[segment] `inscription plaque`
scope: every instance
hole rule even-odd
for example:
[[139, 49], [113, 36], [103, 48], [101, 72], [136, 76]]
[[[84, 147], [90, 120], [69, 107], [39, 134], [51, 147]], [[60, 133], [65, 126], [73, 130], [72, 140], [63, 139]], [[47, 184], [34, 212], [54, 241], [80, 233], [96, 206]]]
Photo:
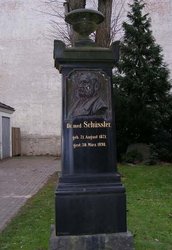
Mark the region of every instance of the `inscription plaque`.
[[[113, 150], [113, 143], [114, 137], [112, 134], [112, 117], [111, 90], [110, 77], [105, 72], [100, 69], [74, 69], [67, 77], [65, 83], [66, 95], [64, 122], [63, 127], [65, 132], [64, 135], [64, 141], [72, 151], [69, 154], [65, 153], [66, 157], [64, 157], [64, 165], [70, 166], [67, 172], [71, 169], [76, 173], [102, 173], [107, 171], [109, 165], [113, 170], [115, 159], [115, 149]], [[63, 173], [66, 173], [65, 168]]]
[[65, 137], [64, 139], [71, 149], [70, 155], [66, 155], [67, 158], [63, 160], [67, 163], [69, 159], [68, 166], [72, 165], [71, 169], [75, 168], [75, 173], [97, 173], [106, 172], [109, 164], [113, 164], [112, 168], [114, 168], [114, 155], [115, 155], [114, 151], [109, 150], [112, 145], [112, 133], [111, 135], [112, 124], [110, 121], [106, 121], [102, 118], [87, 117], [81, 118], [82, 117], [74, 119], [73, 123], [69, 122], [65, 123], [66, 129]]

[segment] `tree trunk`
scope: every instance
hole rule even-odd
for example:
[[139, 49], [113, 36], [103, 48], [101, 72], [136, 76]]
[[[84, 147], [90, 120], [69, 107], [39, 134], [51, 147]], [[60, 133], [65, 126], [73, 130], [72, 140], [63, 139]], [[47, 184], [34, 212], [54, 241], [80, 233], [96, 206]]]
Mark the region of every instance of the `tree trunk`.
[[98, 3], [98, 9], [105, 17], [105, 19], [103, 23], [99, 25], [97, 30], [96, 33], [96, 40], [95, 40], [97, 45], [101, 47], [108, 47], [110, 46], [111, 38], [111, 22], [112, 8], [112, 4], [113, 0], [99, 0]]
[[71, 11], [75, 9], [84, 8], [85, 8], [86, 2], [86, 0], [67, 0], [67, 1], [69, 4], [69, 10]]
[[[85, 8], [86, 2], [86, 0], [66, 0], [66, 1], [68, 4], [68, 10], [69, 12], [76, 9]], [[70, 38], [72, 45], [73, 47], [75, 43], [75, 42], [78, 38], [78, 35], [72, 28], [71, 26], [70, 31]]]

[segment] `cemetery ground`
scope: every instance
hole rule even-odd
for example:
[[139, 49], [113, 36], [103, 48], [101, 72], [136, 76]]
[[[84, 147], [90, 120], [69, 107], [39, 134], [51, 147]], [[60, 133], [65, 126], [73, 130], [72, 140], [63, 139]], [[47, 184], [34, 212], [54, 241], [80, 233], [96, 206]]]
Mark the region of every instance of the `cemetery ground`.
[[[128, 226], [128, 230], [131, 231], [134, 236], [135, 248], [137, 250], [172, 250], [172, 165], [164, 164], [153, 166], [133, 165], [133, 166], [120, 165], [118, 169], [122, 175], [122, 179], [127, 191], [127, 204]], [[0, 250], [17, 250], [21, 249], [26, 250], [47, 250], [50, 233], [50, 225], [54, 223], [54, 192], [58, 177], [57, 173], [52, 176], [44, 187], [24, 205], [18, 214], [0, 235]]]

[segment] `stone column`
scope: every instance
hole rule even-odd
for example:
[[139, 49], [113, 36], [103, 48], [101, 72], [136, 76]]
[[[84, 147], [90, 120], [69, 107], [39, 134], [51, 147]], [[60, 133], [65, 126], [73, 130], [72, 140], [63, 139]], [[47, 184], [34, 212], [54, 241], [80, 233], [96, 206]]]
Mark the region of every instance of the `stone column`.
[[[55, 234], [58, 236], [52, 236], [51, 245], [51, 249], [80, 249], [83, 241], [83, 250], [87, 249], [93, 250], [106, 249], [106, 242], [109, 242], [110, 238], [114, 233], [116, 238], [118, 234], [128, 240], [126, 244], [131, 243], [131, 235], [127, 235], [126, 214], [126, 198], [125, 189], [121, 182], [120, 174], [117, 171], [116, 155], [115, 126], [114, 114], [112, 108], [113, 104], [112, 95], [112, 69], [118, 58], [117, 42], [110, 48], [100, 48], [95, 46], [91, 40], [84, 38], [77, 42], [75, 47], [66, 48], [65, 44], [60, 41], [55, 41], [54, 50], [55, 67], [59, 70], [62, 75], [63, 102], [62, 107], [62, 171], [56, 192], [56, 217]], [[133, 249], [131, 248], [124, 248], [124, 244], [121, 248], [107, 248], [110, 249]], [[104, 242], [104, 248], [100, 248], [100, 242]], [[97, 247], [92, 242], [97, 242]], [[88, 244], [92, 245], [88, 248]]]

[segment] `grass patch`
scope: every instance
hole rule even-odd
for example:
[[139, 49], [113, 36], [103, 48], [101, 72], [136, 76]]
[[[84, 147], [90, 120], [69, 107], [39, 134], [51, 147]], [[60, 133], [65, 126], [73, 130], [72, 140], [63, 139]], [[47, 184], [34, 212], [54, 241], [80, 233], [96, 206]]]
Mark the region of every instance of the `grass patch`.
[[48, 243], [50, 235], [50, 225], [54, 223], [54, 192], [57, 181], [57, 174], [54, 174], [43, 188], [23, 206], [18, 214], [11, 222], [7, 227], [0, 235], [0, 250], [21, 250], [19, 249], [28, 250], [48, 250]]
[[[134, 236], [136, 250], [172, 250], [172, 166], [165, 165], [163, 166], [120, 166], [119, 171], [122, 175], [122, 180], [125, 185], [127, 191], [128, 215], [128, 230], [132, 232]], [[47, 250], [50, 234], [50, 225], [54, 223], [54, 191], [57, 180], [57, 175], [54, 175], [42, 189], [34, 197], [30, 199], [8, 226], [0, 235], [0, 250], [17, 250], [21, 249], [26, 250]]]
[[128, 213], [128, 229], [132, 231], [135, 241], [135, 246], [136, 250], [172, 250], [172, 166], [163, 165], [165, 166], [143, 166], [127, 167], [121, 166], [119, 169], [123, 176], [123, 181], [125, 185], [127, 191]]

